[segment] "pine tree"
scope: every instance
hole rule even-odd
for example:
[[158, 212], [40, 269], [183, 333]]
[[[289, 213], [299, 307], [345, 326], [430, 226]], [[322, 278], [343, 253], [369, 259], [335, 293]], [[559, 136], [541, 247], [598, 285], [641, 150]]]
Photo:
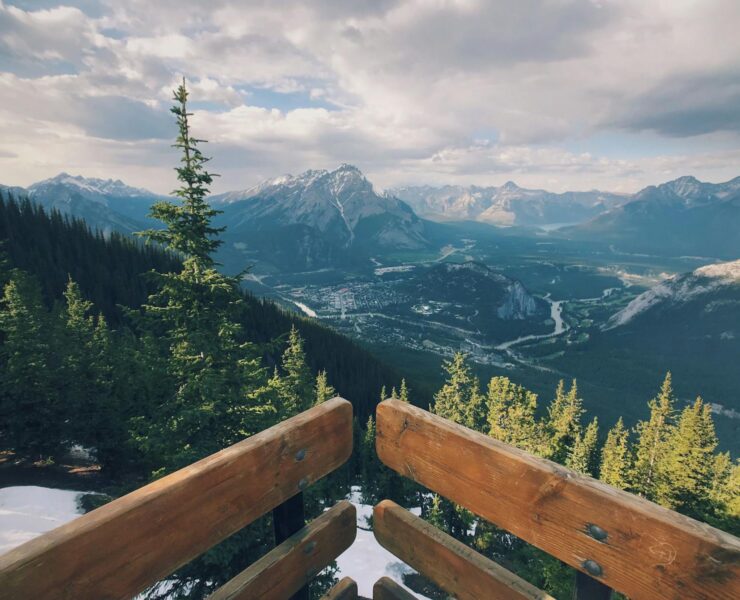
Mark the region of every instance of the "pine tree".
[[20, 271], [13, 271], [5, 287], [0, 308], [0, 332], [5, 339], [0, 349], [0, 362], [3, 366], [0, 376], [0, 420], [4, 433], [3, 445], [15, 451], [19, 456], [37, 459], [53, 457], [64, 449], [66, 433], [64, 425], [67, 415], [56, 391], [59, 381], [54, 378], [58, 373], [58, 366], [55, 362], [55, 349], [51, 344], [54, 337], [51, 333], [52, 323], [42, 303], [40, 288], [34, 278]]
[[523, 387], [512, 382], [506, 377], [494, 377], [489, 382], [486, 399], [487, 405], [487, 412], [488, 434], [494, 438], [522, 449], [537, 454], [541, 454], [543, 450], [543, 440], [542, 429], [535, 417], [537, 405], [537, 395]]
[[636, 428], [637, 440], [635, 450], [634, 468], [631, 478], [631, 488], [640, 495], [652, 500], [656, 500], [656, 492], [662, 475], [666, 453], [668, 449], [667, 442], [672, 433], [673, 425], [673, 406], [675, 401], [673, 393], [671, 373], [667, 373], [658, 396], [649, 402], [650, 416], [648, 420], [639, 422]]
[[712, 481], [709, 493], [709, 499], [711, 503], [711, 512], [707, 516], [707, 522], [735, 535], [740, 535], [740, 462], [737, 461], [733, 464], [730, 454], [726, 452], [715, 455], [714, 460]]
[[627, 489], [629, 482], [630, 464], [629, 433], [620, 417], [616, 424], [608, 433], [602, 452], [599, 477], [604, 483], [622, 489]]
[[598, 419], [594, 418], [582, 434], [578, 434], [573, 445], [570, 453], [566, 462], [566, 466], [587, 475], [594, 476], [596, 469], [596, 462], [598, 439]]
[[221, 243], [215, 236], [222, 230], [211, 226], [211, 219], [218, 213], [205, 202], [213, 176], [205, 170], [206, 159], [197, 147], [200, 142], [190, 132], [187, 108], [188, 95], [184, 83], [175, 91], [173, 112], [177, 118], [179, 133], [175, 146], [182, 151], [181, 166], [176, 169], [181, 185], [174, 193], [180, 202], [161, 201], [151, 208], [151, 217], [163, 221], [165, 229], [143, 232], [147, 239], [162, 244], [183, 258], [181, 270], [157, 275], [158, 291], [151, 295], [144, 308], [149, 330], [156, 333], [168, 356], [168, 372], [174, 387], [172, 394], [160, 407], [149, 429], [141, 434], [148, 457], [158, 474], [184, 466], [252, 434], [266, 424], [257, 418], [260, 407], [253, 394], [264, 383], [259, 356], [254, 347], [244, 341], [239, 321], [244, 302], [237, 278], [224, 276], [216, 270], [212, 254]]
[[399, 393], [399, 400], [408, 403], [409, 401], [409, 392], [405, 378], [401, 379], [401, 385]]
[[451, 361], [445, 361], [443, 367], [447, 374], [447, 379], [443, 386], [435, 395], [431, 411], [437, 415], [473, 429], [481, 430], [484, 422], [485, 408], [485, 397], [480, 394], [478, 380], [472, 374], [463, 353], [457, 352]]
[[577, 382], [573, 380], [569, 392], [565, 395], [564, 382], [561, 380], [556, 391], [556, 395], [549, 407], [546, 428], [548, 443], [547, 457], [559, 463], [564, 464], [572, 452], [577, 439], [582, 436], [581, 418], [584, 412], [577, 388]]
[[303, 348], [304, 342], [297, 329], [294, 325], [290, 330], [288, 344], [282, 358], [282, 369], [280, 402], [279, 413], [283, 419], [298, 414], [311, 406], [311, 401], [314, 396], [313, 389], [313, 379], [307, 365], [305, 353]]
[[709, 406], [704, 404], [700, 397], [693, 404], [686, 407], [681, 413], [677, 423], [667, 443], [663, 476], [656, 487], [656, 501], [663, 505], [698, 519], [709, 513], [710, 501], [715, 465], [714, 452], [717, 446], [717, 440]]
[[317, 374], [315, 386], [315, 400], [314, 404], [318, 405], [336, 396], [336, 391], [328, 382], [327, 374], [324, 369]]

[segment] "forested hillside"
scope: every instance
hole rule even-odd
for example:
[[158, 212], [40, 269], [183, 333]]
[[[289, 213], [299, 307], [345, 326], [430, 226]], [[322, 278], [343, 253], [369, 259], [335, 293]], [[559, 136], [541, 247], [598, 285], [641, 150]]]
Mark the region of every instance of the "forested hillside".
[[[146, 245], [129, 237], [115, 233], [108, 236], [92, 231], [83, 220], [68, 218], [57, 212], [46, 213], [40, 206], [25, 200], [18, 201], [0, 191], [0, 249], [7, 258], [6, 267], [20, 269], [34, 276], [40, 287], [44, 304], [49, 308], [62, 299], [70, 278], [77, 284], [83, 297], [93, 303], [93, 312], [100, 312], [109, 324], [115, 327], [123, 324], [125, 309], [139, 309], [155, 288], [150, 271], [165, 272], [175, 270], [181, 264], [178, 259], [154, 245]], [[283, 310], [273, 303], [244, 293], [245, 309], [240, 319], [251, 340], [265, 345], [264, 350], [268, 364], [274, 364], [279, 356], [279, 345], [268, 344], [286, 333], [296, 324], [304, 340], [309, 368], [315, 373], [326, 369], [339, 393], [352, 401], [357, 415], [364, 420], [374, 409], [381, 386], [399, 385], [400, 377], [396, 371], [381, 362], [347, 338], [337, 334], [317, 322]]]

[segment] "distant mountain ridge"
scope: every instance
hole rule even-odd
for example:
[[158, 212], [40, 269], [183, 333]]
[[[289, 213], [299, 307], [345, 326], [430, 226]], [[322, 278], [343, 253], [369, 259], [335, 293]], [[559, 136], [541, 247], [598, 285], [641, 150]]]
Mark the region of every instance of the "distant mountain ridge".
[[501, 186], [465, 186], [449, 185], [440, 187], [424, 186], [411, 186], [395, 188], [388, 191], [408, 203], [420, 216], [438, 220], [472, 220], [500, 226], [532, 226], [556, 223], [571, 223], [584, 221], [626, 201], [628, 197], [624, 195], [598, 191], [554, 193], [543, 190], [524, 189], [510, 181]]
[[247, 239], [250, 252], [257, 251], [282, 268], [315, 268], [344, 263], [379, 249], [420, 249], [429, 246], [424, 223], [406, 203], [390, 195], [376, 193], [372, 185], [356, 167], [345, 164], [332, 171], [310, 170], [296, 176], [285, 176], [269, 180], [248, 190], [217, 195], [211, 198], [212, 205], [224, 212], [217, 219], [218, 224], [228, 226], [224, 238], [236, 248]]
[[694, 255], [733, 259], [740, 256], [740, 177], [718, 184], [702, 182], [691, 176], [687, 176], [659, 185], [645, 188], [630, 198], [629, 202], [613, 208], [585, 223], [563, 229], [559, 233], [572, 239], [599, 240], [614, 244], [618, 249], [631, 252], [679, 255]]
[[[63, 214], [83, 219], [93, 228], [108, 233], [112, 231], [129, 234], [152, 226], [153, 222], [147, 217], [151, 204], [165, 197], [144, 189], [127, 186], [121, 180], [89, 178], [61, 173], [57, 176], [35, 183], [27, 188], [24, 195], [48, 210], [56, 210]], [[13, 195], [20, 195], [20, 188], [16, 188]]]
[[[234, 267], [246, 260], [267, 260], [279, 269], [300, 269], [341, 265], [382, 250], [415, 250], [429, 247], [433, 236], [426, 218], [443, 221], [476, 221], [499, 226], [520, 225], [524, 226], [565, 225], [555, 235], [575, 240], [607, 242], [615, 251], [677, 256], [688, 255], [733, 259], [740, 256], [740, 177], [718, 184], [702, 182], [690, 176], [646, 188], [631, 196], [596, 191], [555, 193], [521, 188], [511, 181], [500, 187], [456, 186], [411, 186], [378, 193], [357, 167], [345, 164], [334, 170], [310, 170], [296, 176], [290, 175], [269, 179], [252, 188], [211, 196], [212, 204], [225, 212], [217, 218], [218, 224], [228, 226], [222, 260]], [[93, 228], [130, 234], [159, 224], [148, 217], [151, 204], [167, 197], [111, 179], [86, 178], [64, 173], [24, 188], [0, 186], [14, 195], [25, 195], [45, 208], [83, 219]]]

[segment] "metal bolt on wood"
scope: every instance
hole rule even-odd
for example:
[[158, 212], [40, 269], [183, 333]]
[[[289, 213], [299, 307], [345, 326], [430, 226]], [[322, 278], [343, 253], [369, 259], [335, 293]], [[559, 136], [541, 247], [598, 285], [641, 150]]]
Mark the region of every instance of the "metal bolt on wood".
[[306, 456], [306, 451], [305, 449], [301, 449], [296, 453], [295, 457], [295, 461], [299, 462], [304, 460]]
[[594, 577], [599, 577], [603, 574], [603, 570], [601, 566], [595, 560], [588, 559], [582, 563], [582, 567], [585, 569], [588, 574]]
[[593, 524], [588, 524], [586, 528], [587, 534], [598, 541], [604, 542], [608, 538], [608, 533], [604, 529], [597, 525]]
[[299, 481], [298, 486], [299, 490], [304, 490], [308, 485], [308, 480], [307, 478], [303, 478]]
[[306, 545], [303, 550], [304, 554], [312, 554], [315, 549], [317, 545], [316, 541], [312, 541], [307, 544]]

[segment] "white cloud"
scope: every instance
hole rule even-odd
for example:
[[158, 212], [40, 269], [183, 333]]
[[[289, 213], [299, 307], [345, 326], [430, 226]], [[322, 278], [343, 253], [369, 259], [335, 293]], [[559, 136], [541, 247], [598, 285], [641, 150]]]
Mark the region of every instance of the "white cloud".
[[[740, 6], [735, 0], [522, 0], [516, 3], [475, 0], [395, 0], [346, 2], [338, 0], [257, 0], [235, 3], [224, 0], [107, 0], [95, 11], [65, 7], [31, 11], [0, 3], [0, 123], [9, 128], [0, 143], [0, 182], [24, 184], [62, 169], [129, 179], [134, 183], [167, 192], [171, 186], [170, 156], [157, 139], [173, 129], [167, 110], [172, 86], [187, 75], [197, 109], [195, 123], [199, 136], [210, 138], [214, 169], [223, 171], [218, 188], [251, 186], [257, 178], [344, 162], [358, 163], [381, 186], [414, 181], [498, 183], [508, 180], [555, 189], [599, 187], [625, 191], [687, 172], [717, 180], [737, 175], [740, 130], [740, 36], [736, 35]], [[621, 141], [606, 148], [596, 141], [616, 133]], [[661, 139], [658, 149], [644, 143], [646, 130]], [[74, 157], [62, 150], [74, 147]]]

